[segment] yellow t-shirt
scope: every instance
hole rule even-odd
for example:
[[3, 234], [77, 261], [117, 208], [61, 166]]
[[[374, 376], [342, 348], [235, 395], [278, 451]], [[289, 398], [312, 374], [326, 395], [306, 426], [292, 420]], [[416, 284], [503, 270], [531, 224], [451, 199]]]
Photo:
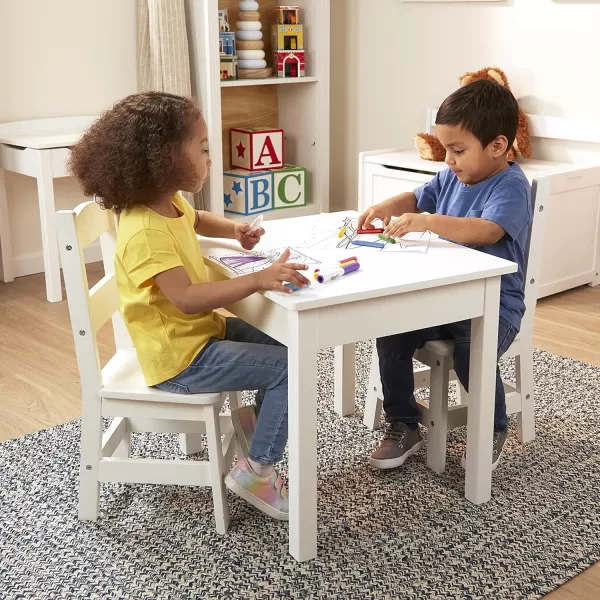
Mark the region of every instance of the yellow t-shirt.
[[144, 205], [138, 205], [122, 213], [119, 224], [115, 262], [116, 277], [120, 296], [120, 309], [135, 347], [147, 386], [155, 385], [176, 376], [187, 368], [198, 353], [211, 338], [223, 339], [225, 331], [225, 318], [214, 312], [210, 312], [193, 315], [184, 314], [169, 301], [154, 282], [154, 275], [176, 267], [183, 267], [193, 284], [208, 282], [205, 266], [194, 228], [196, 213], [180, 194], [175, 194], [173, 204], [182, 215], [177, 218], [170, 218], [160, 215]]

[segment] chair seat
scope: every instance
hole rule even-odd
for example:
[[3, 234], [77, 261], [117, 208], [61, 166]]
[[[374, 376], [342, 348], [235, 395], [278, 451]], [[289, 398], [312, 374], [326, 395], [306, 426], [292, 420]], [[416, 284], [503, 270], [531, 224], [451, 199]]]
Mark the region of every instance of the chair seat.
[[[432, 341], [426, 343], [423, 349], [427, 352], [438, 356], [449, 357], [453, 356], [454, 342], [451, 340], [438, 340]], [[511, 346], [507, 351], [504, 356], [507, 357], [514, 355], [515, 346], [519, 343], [519, 335], [517, 335]]]
[[102, 371], [103, 383], [101, 394], [103, 398], [118, 399], [126, 399], [184, 404], [197, 405], [210, 405], [220, 402], [221, 393], [191, 394], [181, 394], [166, 392], [146, 385], [136, 354], [135, 349], [127, 350], [119, 350], [106, 365]]

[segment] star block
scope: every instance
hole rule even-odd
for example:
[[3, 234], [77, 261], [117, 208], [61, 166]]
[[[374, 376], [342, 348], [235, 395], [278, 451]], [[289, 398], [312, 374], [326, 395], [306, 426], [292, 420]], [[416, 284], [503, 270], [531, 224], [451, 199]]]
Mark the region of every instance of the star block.
[[233, 168], [242, 169], [249, 171], [260, 171], [283, 168], [284, 164], [284, 134], [282, 129], [254, 128], [245, 129], [239, 128], [232, 128], [230, 132], [231, 138], [231, 164]]
[[[233, 214], [250, 215], [265, 212], [273, 209], [273, 172], [269, 171], [261, 172], [251, 172], [241, 169], [234, 169], [224, 172], [224, 212]], [[289, 197], [296, 196], [294, 188], [284, 185]]]
[[283, 169], [273, 171], [273, 181], [274, 209], [278, 209], [289, 208], [306, 205], [306, 169], [293, 165], [286, 165]]

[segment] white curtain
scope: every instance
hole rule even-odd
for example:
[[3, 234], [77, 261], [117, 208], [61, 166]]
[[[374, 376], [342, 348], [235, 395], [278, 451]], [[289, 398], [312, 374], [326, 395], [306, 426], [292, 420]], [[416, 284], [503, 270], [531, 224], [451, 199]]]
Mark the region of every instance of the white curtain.
[[[155, 90], [191, 97], [191, 86], [190, 63], [184, 5], [184, 0], [138, 0], [138, 14], [139, 22], [138, 35], [139, 81], [140, 91]], [[182, 193], [186, 200], [194, 207], [199, 208], [199, 199], [190, 193]]]
[[139, 71], [139, 83], [141, 91], [152, 90], [163, 91], [184, 96], [191, 96], [191, 86], [190, 65], [184, 6], [184, 0], [138, 0], [139, 27], [138, 33]]

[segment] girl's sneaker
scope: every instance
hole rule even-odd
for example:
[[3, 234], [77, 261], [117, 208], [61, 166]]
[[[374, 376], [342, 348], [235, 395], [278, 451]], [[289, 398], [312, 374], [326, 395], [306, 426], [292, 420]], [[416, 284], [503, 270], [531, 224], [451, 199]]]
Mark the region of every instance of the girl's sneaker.
[[247, 459], [240, 459], [225, 479], [226, 486], [233, 492], [269, 516], [279, 520], [289, 520], [289, 509], [287, 491], [280, 476], [274, 468], [268, 477], [260, 477], [253, 471]]

